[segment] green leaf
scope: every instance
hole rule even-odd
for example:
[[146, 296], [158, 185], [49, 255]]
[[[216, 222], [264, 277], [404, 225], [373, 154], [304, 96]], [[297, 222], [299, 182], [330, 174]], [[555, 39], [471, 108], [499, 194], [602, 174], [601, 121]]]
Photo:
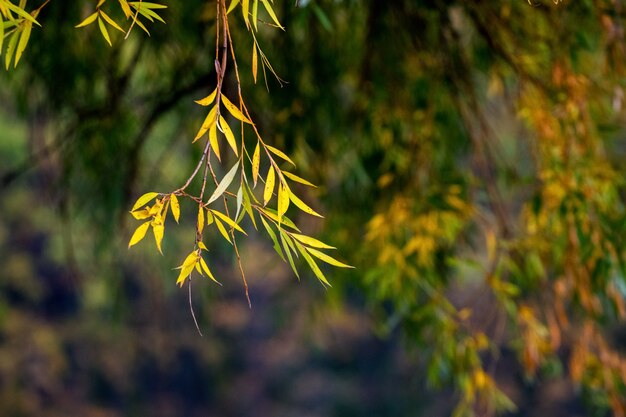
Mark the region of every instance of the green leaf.
[[98, 12], [95, 12], [89, 16], [80, 23], [79, 24], [75, 26], [75, 28], [79, 28], [84, 27], [92, 23], [96, 20], [98, 16]]
[[142, 1], [140, 2], [129, 2], [129, 4], [133, 7], [137, 9], [139, 8], [144, 9], [163, 9], [167, 8], [167, 6], [162, 4], [150, 2], [146, 2]]
[[294, 162], [283, 152], [276, 148], [265, 144], [266, 149], [270, 151], [272, 153], [278, 156], [286, 161], [290, 163], [295, 167], [296, 166]]
[[302, 245], [297, 242], [295, 242], [298, 249], [316, 276], [324, 285], [331, 286], [316, 263], [307, 252]]
[[219, 125], [220, 129], [224, 134], [229, 144], [234, 152], [236, 156], [238, 156], [238, 152], [237, 145], [234, 135], [228, 124], [227, 124], [225, 119], [220, 115], [219, 120]]
[[248, 214], [253, 224], [254, 228], [258, 230], [255, 219], [254, 213], [252, 209], [250, 198], [247, 189], [247, 184], [243, 189], [243, 205], [244, 209]]
[[109, 45], [112, 47], [112, 45], [108, 31], [103, 21], [99, 16], [97, 19], [99, 28], [103, 36]]
[[159, 195], [159, 193], [155, 192], [148, 192], [139, 197], [133, 207], [131, 211], [133, 211], [144, 206], [145, 205]]
[[272, 197], [275, 183], [275, 171], [272, 165], [271, 167], [270, 165], [267, 175], [265, 183], [263, 202], [264, 206], [267, 205], [271, 198]]
[[178, 199], [176, 195], [171, 193], [170, 198], [170, 203], [171, 203], [170, 207], [174, 218], [177, 223], [179, 222], [180, 212], [180, 207]]
[[145, 236], [148, 229], [150, 225], [150, 221], [149, 221], [140, 225], [134, 232], [129, 242], [128, 247], [129, 248], [134, 245], [141, 241]]
[[275, 249], [275, 250], [279, 255], [283, 261], [286, 261], [285, 257], [278, 242], [277, 238], [275, 233], [270, 226], [261, 215], [261, 220], [267, 232], [274, 244], [273, 248]]
[[328, 245], [312, 237], [300, 234], [292, 233], [291, 232], [291, 237], [309, 246], [322, 249], [336, 249], [336, 248]]
[[236, 174], [239, 165], [239, 161], [238, 161], [223, 178], [209, 199], [207, 203], [208, 205], [220, 197], [226, 190], [233, 180]]
[[306, 180], [294, 174], [287, 171], [282, 171], [282, 174], [291, 180], [299, 183], [305, 185], [317, 188], [317, 186]]
[[15, 13], [26, 20], [30, 22], [39, 26], [41, 26], [41, 24], [40, 23], [36, 21], [36, 19], [22, 8], [17, 6], [13, 4], [9, 1], [7, 1], [3, 4]]
[[239, 120], [249, 124], [253, 124], [251, 120], [246, 117], [224, 94], [221, 94], [221, 100], [224, 105], [226, 108], [231, 114], [232, 115]]
[[[272, 209], [268, 207], [260, 208], [261, 207], [257, 208], [271, 219], [276, 222], [278, 222], [278, 216], [276, 210]], [[295, 230], [300, 231], [294, 223], [287, 216], [283, 216], [281, 220], [282, 220], [282, 224], [291, 228]]]
[[216, 210], [210, 210], [212, 213], [214, 215], [223, 221], [236, 230], [246, 235], [248, 234], [240, 227], [240, 226], [227, 216], [224, 214]]
[[288, 237], [284, 231], [279, 229], [281, 242], [285, 253], [287, 256], [287, 258], [292, 269], [297, 277], [300, 278], [297, 270], [294, 263], [290, 248], [294, 246], [292, 242], [290, 242], [290, 238]]
[[10, 37], [5, 55], [5, 65], [7, 70], [9, 69], [11, 60], [13, 56], [17, 43], [20, 33], [19, 31], [15, 31]]
[[258, 12], [258, 0], [253, 0], [252, 13], [252, 18], [254, 27], [258, 32], [257, 20], [258, 22], [258, 16], [257, 18]]
[[354, 268], [354, 267], [341, 262], [333, 258], [322, 252], [312, 248], [308, 247], [306, 249], [310, 254], [323, 261], [334, 266], [345, 268]]

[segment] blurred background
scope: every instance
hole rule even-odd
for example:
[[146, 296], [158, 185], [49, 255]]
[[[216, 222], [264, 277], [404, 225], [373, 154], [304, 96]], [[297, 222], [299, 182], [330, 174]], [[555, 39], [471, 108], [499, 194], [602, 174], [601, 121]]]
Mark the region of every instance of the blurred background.
[[[625, 213], [624, 13], [618, 1], [527, 2], [523, 1], [439, 1], [325, 0], [276, 1], [274, 5], [286, 32], [260, 24], [259, 44], [284, 83], [269, 73], [254, 85], [251, 75], [251, 40], [238, 10], [229, 17], [245, 100], [266, 142], [285, 151], [297, 164], [297, 173], [320, 187], [297, 190], [325, 219], [298, 216], [294, 219], [303, 231], [338, 247], [337, 257], [357, 267], [353, 270], [323, 269], [333, 288], [325, 289], [303, 265], [299, 280], [273, 250], [271, 240], [260, 232], [239, 241], [252, 304], [249, 308], [232, 249], [220, 236], [206, 236], [212, 268], [222, 287], [200, 277], [181, 289], [175, 285], [177, 270], [194, 242], [195, 206], [183, 199], [180, 225], [169, 224], [160, 256], [149, 237], [128, 251], [128, 241], [137, 223], [128, 213], [137, 197], [148, 191], [170, 192], [185, 182], [201, 156], [202, 146], [190, 143], [206, 114], [193, 102], [215, 89], [215, 1], [166, 2], [165, 24], [150, 24], [150, 38], [136, 29], [127, 40], [115, 32], [110, 48], [95, 27], [73, 28], [93, 11], [94, 1], [51, 2], [43, 8], [24, 56], [15, 70], [3, 72], [0, 99], [0, 416], [445, 416], [449, 415], [580, 416], [624, 415], [626, 367], [624, 363]], [[235, 76], [229, 72], [223, 90], [236, 94]], [[111, 16], [122, 17], [116, 2], [110, 2]], [[190, 302], [198, 320], [201, 336], [193, 323]]]

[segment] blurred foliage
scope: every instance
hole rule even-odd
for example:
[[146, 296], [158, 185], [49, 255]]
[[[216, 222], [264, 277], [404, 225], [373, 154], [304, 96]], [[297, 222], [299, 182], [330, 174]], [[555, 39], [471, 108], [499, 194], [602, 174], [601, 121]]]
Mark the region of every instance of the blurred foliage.
[[[401, 333], [418, 377], [432, 388], [453, 387], [456, 399], [455, 416], [527, 413], [531, 386], [548, 387], [549, 381], [565, 381], [575, 405], [582, 401], [590, 414], [626, 416], [625, 315], [626, 263], [624, 58], [625, 12], [617, 1], [417, 1], [302, 0], [272, 3], [285, 32], [261, 24], [252, 33], [240, 13], [228, 15], [240, 76], [225, 72], [221, 92], [235, 98], [240, 85], [252, 118], [268, 144], [282, 149], [318, 188], [292, 187], [326, 217], [323, 224], [304, 218], [293, 218], [306, 234], [321, 234], [340, 249], [356, 270], [325, 272], [332, 287], [321, 311], [338, 311], [335, 326], [356, 305], [365, 305], [375, 320], [377, 333], [394, 338]], [[188, 177], [203, 151], [190, 142], [205, 116], [191, 101], [211, 93], [219, 76], [213, 58], [217, 20], [215, 2], [170, 3], [159, 14], [168, 24], [151, 26], [149, 39], [136, 30], [124, 42], [116, 33], [109, 46], [95, 27], [72, 28], [95, 10], [92, 2], [49, 2], [38, 14], [44, 28], [33, 28], [25, 51], [1, 88], [6, 116], [22, 122], [2, 129], [0, 181], [4, 206], [12, 205], [21, 232], [3, 231], [6, 242], [24, 234], [33, 247], [5, 250], [3, 347], [19, 343], [13, 326], [38, 324], [27, 317], [40, 305], [69, 310], [63, 314], [122, 314], [120, 333], [128, 332], [136, 301], [119, 277], [155, 275], [184, 259], [185, 232], [196, 228], [197, 209], [181, 204], [181, 227], [163, 240], [165, 259], [126, 254], [120, 244], [126, 213], [142, 189], [177, 189]], [[70, 366], [61, 346], [45, 326], [23, 344], [45, 346], [42, 376], [51, 379]], [[40, 280], [50, 271], [29, 259], [44, 250], [64, 269], [55, 274], [67, 288], [49, 301]], [[216, 268], [224, 272], [234, 267], [224, 259], [226, 242], [204, 239]], [[281, 79], [267, 77], [268, 92], [256, 76], [261, 50]], [[158, 280], [159, 300], [170, 300], [173, 282], [165, 272]], [[161, 303], [147, 309], [164, 318], [182, 307]], [[27, 369], [3, 360], [4, 375], [27, 375]], [[75, 330], [90, 343], [98, 344], [97, 331]], [[251, 267], [250, 285], [260, 285], [259, 268]], [[6, 386], [0, 394], [8, 399], [20, 385]], [[121, 381], [123, 370], [106, 380]], [[566, 416], [583, 411], [557, 411]]]

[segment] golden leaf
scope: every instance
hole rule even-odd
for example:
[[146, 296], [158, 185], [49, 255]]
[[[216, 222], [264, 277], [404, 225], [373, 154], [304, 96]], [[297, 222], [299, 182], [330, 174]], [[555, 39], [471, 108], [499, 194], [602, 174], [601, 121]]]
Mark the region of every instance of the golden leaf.
[[129, 242], [128, 247], [129, 248], [139, 242], [144, 238], [150, 224], [150, 222], [149, 221], [142, 224], [138, 227], [137, 228], [133, 234]]

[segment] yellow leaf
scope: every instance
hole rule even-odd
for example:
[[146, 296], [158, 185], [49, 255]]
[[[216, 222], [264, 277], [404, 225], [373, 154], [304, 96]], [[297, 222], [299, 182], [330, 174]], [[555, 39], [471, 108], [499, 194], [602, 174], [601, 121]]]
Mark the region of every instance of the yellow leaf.
[[282, 221], [282, 217], [287, 211], [289, 204], [290, 199], [289, 197], [291, 193], [289, 189], [283, 181], [280, 181], [278, 189], [278, 205], [277, 209], [279, 220], [279, 226]]
[[207, 225], [211, 225], [214, 221], [214, 217], [209, 209], [207, 212]]
[[239, 4], [240, 0], [232, 0], [229, 7], [227, 11], [227, 15], [228, 14]]
[[106, 0], [99, 0], [96, 6], [97, 10], [98, 9], [104, 4]]
[[103, 36], [109, 45], [112, 47], [112, 45], [108, 31], [105, 26], [103, 21], [99, 16], [97, 19], [99, 28]]
[[269, 202], [272, 196], [275, 183], [275, 172], [273, 166], [270, 166], [266, 179], [266, 182], [264, 190], [264, 207]]
[[224, 105], [227, 109], [235, 118], [249, 124], [253, 124], [251, 120], [246, 117], [224, 94], [221, 94], [221, 100]]
[[227, 124], [225, 119], [220, 115], [219, 120], [219, 125], [227, 140], [229, 144], [233, 150], [236, 156], [238, 156], [237, 144], [233, 133], [228, 124]]
[[132, 12], [129, 5], [128, 6], [127, 0], [118, 0], [126, 18], [128, 18], [132, 16]]
[[215, 278], [211, 272], [208, 266], [202, 257], [200, 257], [200, 264], [202, 268], [209, 278], [220, 285], [221, 285]]
[[221, 221], [217, 218], [215, 218], [215, 223], [219, 231], [222, 235], [228, 242], [232, 244], [232, 242], [224, 226]]
[[26, 21], [23, 28], [16, 51], [15, 56], [14, 63], [14, 67], [16, 67], [26, 47], [31, 34], [32, 26], [32, 22]]
[[301, 234], [291, 233], [291, 236], [295, 239], [309, 246], [322, 249], [336, 249], [336, 248], [328, 245], [316, 239], [309, 236], [303, 235]]
[[130, 212], [133, 217], [138, 220], [146, 219], [147, 218], [151, 217], [150, 211], [149, 208], [145, 208], [145, 209], [134, 211], [132, 211]]
[[257, 81], [258, 60], [257, 55], [257, 50], [256, 45], [253, 45], [252, 58], [252, 73], [254, 81], [255, 85]]
[[[254, 207], [256, 208], [263, 213], [268, 217], [273, 220], [273, 221], [278, 222], [278, 218], [277, 213], [276, 211], [268, 207], [262, 208], [258, 207], [260, 208]], [[300, 232], [298, 228], [287, 216], [283, 216], [281, 220], [283, 225], [291, 228]]]
[[132, 209], [132, 211], [133, 211], [145, 205], [150, 201], [159, 195], [158, 194], [157, 192], [148, 192], [138, 198]]
[[295, 163], [283, 152], [278, 149], [273, 147], [269, 145], [265, 145], [265, 146], [268, 150], [286, 161], [290, 163], [295, 167]]
[[74, 27], [77, 28], [78, 28], [86, 26], [92, 23], [96, 20], [98, 16], [98, 12], [95, 12], [89, 16], [80, 23], [79, 24]]
[[317, 186], [316, 186], [310, 182], [292, 173], [286, 171], [282, 171], [283, 175], [292, 180], [293, 181], [309, 186], [317, 188]]
[[354, 267], [341, 262], [337, 260], [318, 250], [311, 248], [306, 248], [307, 251], [312, 255], [325, 262], [338, 267], [347, 268], [354, 268]]
[[217, 130], [216, 123], [215, 123], [213, 124], [212, 124], [209, 130], [209, 140], [211, 145], [218, 160], [221, 162], [219, 145], [217, 137]]
[[160, 222], [152, 222], [153, 232], [154, 235], [157, 248], [161, 254], [163, 254], [161, 246], [162, 241], [164, 234], [164, 225]]
[[178, 277], [176, 283], [177, 285], [182, 286], [186, 279], [194, 269], [195, 265], [198, 261], [199, 255], [196, 251], [192, 251], [186, 258], [182, 265], [176, 269], [181, 269]]
[[112, 19], [103, 11], [100, 11], [100, 14], [104, 19], [107, 23], [116, 29], [124, 33], [126, 32]]
[[204, 208], [201, 206], [199, 206], [198, 214], [197, 219], [197, 224], [198, 234], [202, 234], [205, 223], [204, 212]]
[[196, 103], [203, 106], [208, 106], [213, 103], [214, 100], [216, 96], [217, 91], [217, 87], [212, 93], [202, 99], [198, 100], [195, 100]]
[[256, 30], [258, 31], [257, 20], [258, 22], [257, 14], [258, 16], [258, 0], [253, 0], [252, 13], [252, 18], [255, 29]]
[[142, 224], [138, 227], [137, 228], [133, 234], [129, 242], [128, 247], [129, 248], [142, 240], [145, 236], [147, 231], [150, 224], [150, 222], [149, 221]]
[[201, 241], [198, 242], [198, 247], [203, 250], [208, 250], [205, 244]]
[[244, 20], [246, 24], [246, 26], [248, 29], [250, 25], [249, 22], [249, 0], [242, 0], [242, 11]]
[[177, 223], [179, 222], [180, 212], [180, 207], [178, 199], [176, 195], [171, 193], [170, 198], [171, 208], [172, 214], [174, 218]]
[[199, 139], [201, 137], [215, 124], [216, 120], [216, 112], [217, 108], [215, 105], [209, 112], [202, 125], [196, 136], [192, 142], [193, 143]]
[[233, 228], [237, 230], [246, 235], [248, 234], [234, 221], [224, 214], [218, 211], [214, 210], [209, 210], [213, 213], [212, 214], [216, 216]]
[[260, 148], [259, 143], [258, 141], [254, 151], [252, 159], [252, 170], [253, 182], [255, 188], [257, 183], [258, 178], [260, 163]]
[[280, 23], [274, 11], [271, 6], [267, 0], [261, 0], [266, 10], [274, 22], [280, 29], [284, 30], [284, 28]]
[[290, 198], [291, 200], [299, 209], [308, 214], [322, 218], [323, 218], [323, 216], [319, 214], [297, 197], [294, 193], [290, 193]]

